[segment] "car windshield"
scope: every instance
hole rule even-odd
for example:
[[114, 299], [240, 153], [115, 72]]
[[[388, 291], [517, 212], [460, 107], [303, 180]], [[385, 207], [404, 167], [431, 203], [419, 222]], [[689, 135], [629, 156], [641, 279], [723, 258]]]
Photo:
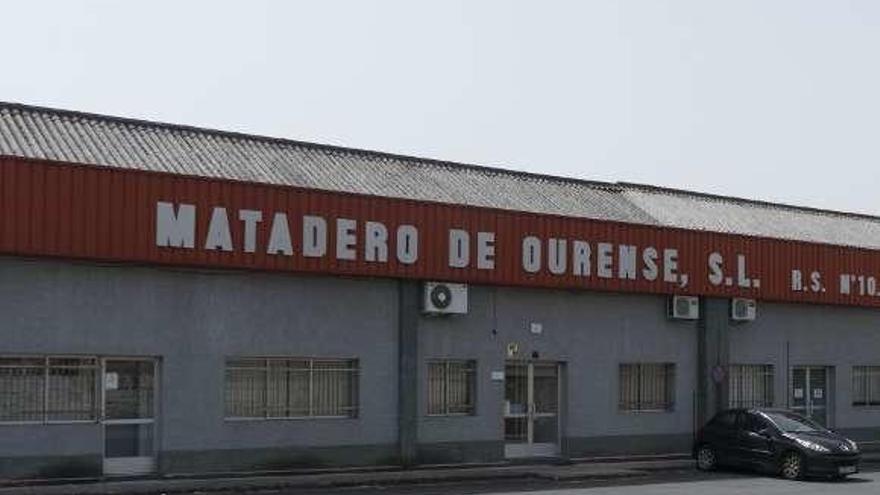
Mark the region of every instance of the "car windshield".
[[777, 426], [781, 431], [790, 433], [817, 432], [825, 431], [825, 429], [817, 424], [808, 419], [792, 413], [778, 412], [764, 412], [763, 415]]

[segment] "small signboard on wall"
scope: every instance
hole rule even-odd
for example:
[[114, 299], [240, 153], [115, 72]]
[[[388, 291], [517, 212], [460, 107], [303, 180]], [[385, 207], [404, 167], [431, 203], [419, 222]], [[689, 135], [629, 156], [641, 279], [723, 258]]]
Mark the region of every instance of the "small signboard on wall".
[[519, 353], [519, 344], [515, 342], [510, 342], [512, 343], [508, 343], [506, 351], [507, 352], [507, 356], [508, 358], [512, 358], [516, 357]]
[[105, 390], [117, 390], [119, 385], [119, 377], [118, 373], [114, 372], [107, 372], [105, 375], [104, 384]]

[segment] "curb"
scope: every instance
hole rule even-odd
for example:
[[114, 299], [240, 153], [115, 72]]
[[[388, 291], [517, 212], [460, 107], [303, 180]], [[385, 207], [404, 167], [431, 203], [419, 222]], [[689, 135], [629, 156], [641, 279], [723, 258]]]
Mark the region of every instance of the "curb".
[[[686, 469], [692, 466], [691, 459], [677, 456], [663, 460], [611, 460], [557, 464], [503, 465], [458, 467], [437, 465], [416, 469], [384, 469], [369, 471], [346, 471], [298, 473], [277, 473], [273, 475], [242, 477], [165, 478], [89, 481], [32, 484], [27, 482], [4, 484], [0, 481], [0, 495], [147, 495], [226, 492], [239, 493], [262, 490], [318, 489], [347, 488], [362, 486], [396, 486], [502, 480], [544, 480], [556, 482], [565, 481], [604, 480], [645, 477], [658, 472]], [[880, 455], [872, 453], [862, 459], [863, 464], [877, 465], [880, 461]]]
[[[559, 473], [546, 466], [537, 465], [526, 467], [508, 467], [488, 470], [476, 469], [472, 472], [460, 472], [454, 473], [444, 470], [383, 472], [384, 476], [364, 476], [360, 473], [326, 475], [303, 475], [302, 478], [318, 476], [326, 479], [274, 479], [270, 477], [257, 479], [205, 479], [181, 481], [157, 480], [131, 481], [113, 481], [79, 485], [0, 485], [0, 495], [49, 494], [80, 495], [119, 495], [123, 494], [140, 495], [176, 494], [198, 492], [210, 493], [217, 492], [243, 492], [261, 490], [341, 488], [372, 485], [391, 486], [501, 480], [526, 480], [571, 481], [595, 479], [612, 479], [647, 476], [650, 470], [620, 468], [603, 471], [576, 473]], [[664, 469], [657, 466], [656, 470]]]

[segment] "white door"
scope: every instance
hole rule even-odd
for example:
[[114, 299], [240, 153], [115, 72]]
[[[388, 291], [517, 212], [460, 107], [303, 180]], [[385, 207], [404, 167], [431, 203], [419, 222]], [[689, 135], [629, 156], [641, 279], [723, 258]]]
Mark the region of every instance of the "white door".
[[559, 363], [535, 363], [510, 361], [505, 366], [505, 403], [504, 416], [505, 438], [505, 456], [510, 457], [556, 456], [559, 452]]
[[106, 476], [128, 476], [148, 474], [154, 472], [156, 467], [154, 437], [155, 433], [156, 361], [151, 359], [127, 359], [105, 358], [102, 364], [103, 401], [102, 418], [105, 445], [103, 469]]

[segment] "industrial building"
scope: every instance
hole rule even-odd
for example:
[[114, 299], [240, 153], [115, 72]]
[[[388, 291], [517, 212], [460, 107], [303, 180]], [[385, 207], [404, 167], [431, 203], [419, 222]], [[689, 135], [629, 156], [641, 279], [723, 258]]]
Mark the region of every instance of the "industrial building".
[[579, 458], [688, 453], [695, 428], [727, 405], [783, 407], [799, 411], [856, 439], [865, 450], [880, 444], [880, 218], [631, 184], [591, 182], [403, 156], [7, 103], [0, 105], [0, 452], [0, 479], [264, 471], [331, 466], [445, 464], [548, 457]]

